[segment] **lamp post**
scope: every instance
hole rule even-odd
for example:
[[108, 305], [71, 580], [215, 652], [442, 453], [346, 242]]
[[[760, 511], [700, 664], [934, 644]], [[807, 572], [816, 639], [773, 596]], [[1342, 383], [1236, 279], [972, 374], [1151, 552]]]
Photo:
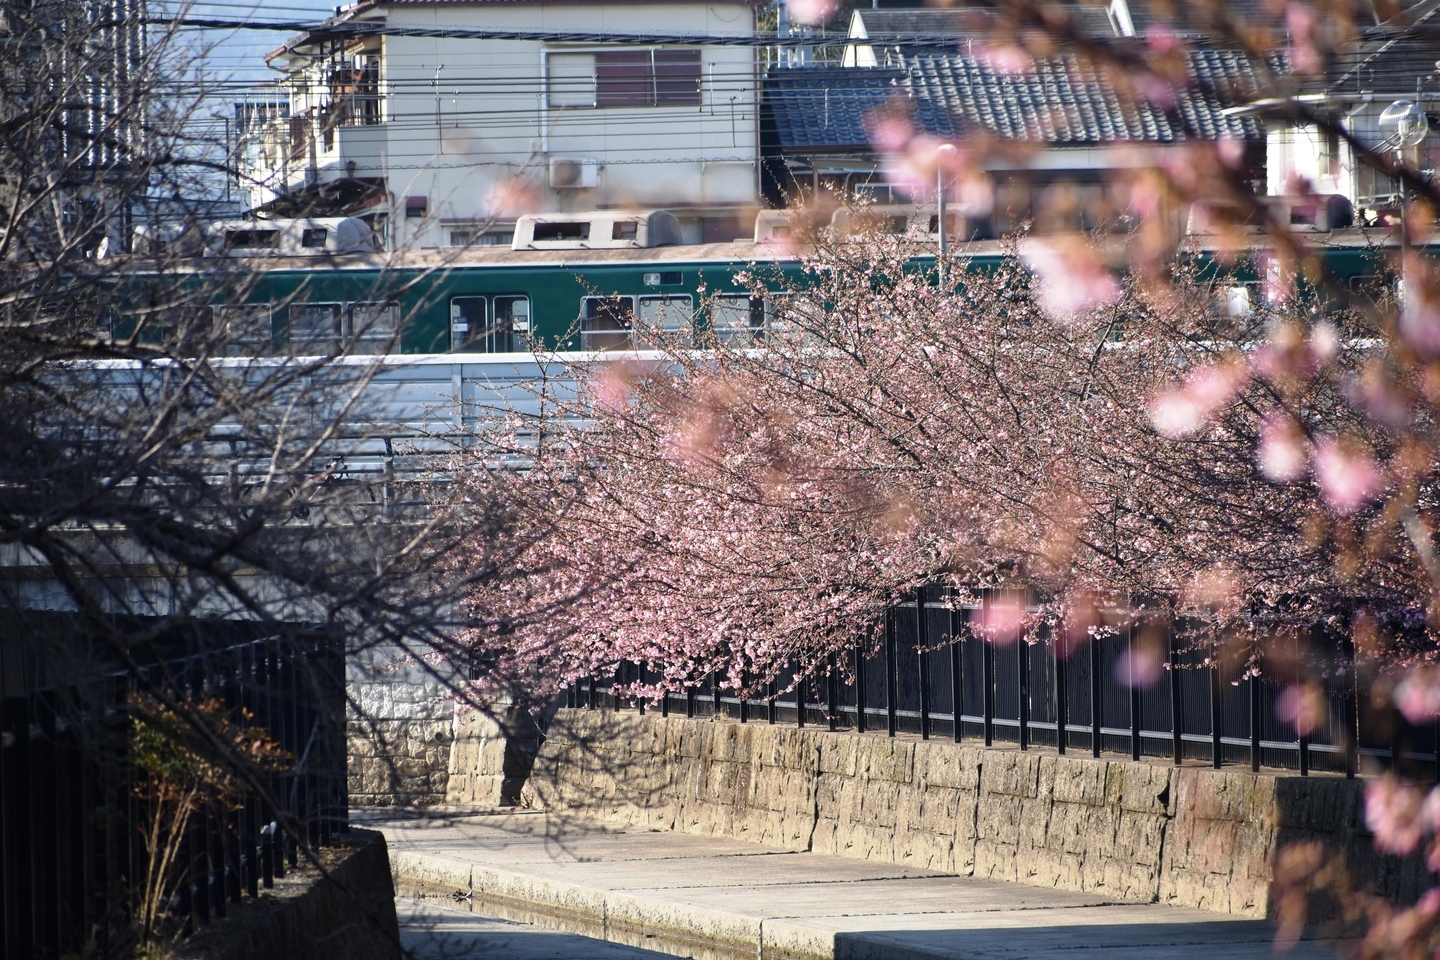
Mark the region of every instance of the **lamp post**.
[[938, 146], [935, 151], [937, 174], [937, 227], [939, 234], [939, 246], [937, 270], [940, 285], [943, 289], [945, 283], [948, 248], [946, 200], [946, 187], [947, 161], [952, 161], [956, 154], [956, 147], [952, 144], [946, 143]]
[[1409, 244], [1408, 229], [1408, 190], [1403, 175], [1407, 160], [1406, 151], [1419, 146], [1429, 133], [1429, 122], [1424, 110], [1415, 102], [1402, 99], [1392, 103], [1380, 114], [1379, 125], [1383, 133], [1392, 131], [1382, 146], [1393, 147], [1402, 172], [1400, 179], [1401, 223], [1401, 252], [1408, 251]]

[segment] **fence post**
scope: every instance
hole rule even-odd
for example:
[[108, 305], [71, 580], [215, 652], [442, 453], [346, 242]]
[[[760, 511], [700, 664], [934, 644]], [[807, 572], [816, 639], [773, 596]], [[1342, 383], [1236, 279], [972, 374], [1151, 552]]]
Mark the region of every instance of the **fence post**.
[[722, 714], [721, 692], [719, 680], [718, 671], [712, 671], [711, 676], [713, 711], [714, 717], [718, 717]]
[[831, 653], [828, 658], [829, 671], [827, 675], [827, 713], [828, 729], [832, 732], [839, 730], [838, 677], [838, 663], [835, 654]]
[[867, 729], [866, 677], [865, 672], [866, 658], [863, 646], [858, 646], [854, 651], [855, 665], [856, 711], [856, 729], [858, 733], [865, 733]]
[[953, 738], [956, 743], [961, 742], [963, 734], [963, 685], [961, 640], [958, 629], [959, 617], [953, 607], [949, 611], [950, 636], [949, 653], [953, 719]]
[[982, 651], [984, 700], [983, 715], [984, 745], [988, 747], [993, 745], [995, 688], [994, 675], [994, 644], [986, 637], [983, 641]]
[[738, 695], [739, 699], [739, 722], [748, 724], [749, 716], [747, 692], [749, 688], [749, 677], [748, 670], [742, 670], [741, 677], [741, 688]]
[[895, 737], [897, 733], [898, 686], [896, 668], [896, 650], [897, 644], [891, 611], [887, 610], [886, 614], [884, 655], [886, 676], [887, 726], [888, 736]]
[[1345, 765], [1347, 779], [1353, 779], [1358, 774], [1358, 674], [1353, 641], [1348, 635], [1341, 638], [1342, 654], [1346, 659], [1347, 677], [1344, 700], [1345, 708]]
[[685, 714], [686, 718], [694, 718], [696, 713], [696, 693], [693, 679], [687, 684], [686, 691], [686, 710]]
[[767, 701], [767, 720], [768, 724], [773, 725], [777, 723], [778, 715], [777, 693], [778, 681], [773, 679], [768, 684], [770, 694]]
[[1091, 749], [1093, 757], [1099, 758], [1101, 754], [1102, 703], [1101, 694], [1101, 659], [1100, 643], [1101, 635], [1097, 632], [1091, 636], [1090, 643], [1091, 677]]
[[1260, 769], [1260, 731], [1261, 707], [1261, 679], [1259, 673], [1259, 664], [1257, 663], [1251, 676], [1249, 684], [1250, 712], [1250, 764], [1252, 772], [1258, 773]]
[[1141, 689], [1134, 675], [1136, 667], [1134, 656], [1135, 654], [1134, 629], [1132, 624], [1126, 629], [1127, 647], [1130, 659], [1129, 693], [1130, 707], [1130, 744], [1132, 761], [1139, 761], [1141, 754]]
[[1017, 709], [1019, 750], [1028, 750], [1029, 742], [1030, 701], [1029, 694], [1029, 645], [1023, 635], [1016, 638], [1017, 662]]
[[1171, 701], [1173, 761], [1176, 767], [1183, 764], [1183, 723], [1179, 653], [1176, 633], [1172, 627], [1169, 634], [1170, 697]]
[[1067, 692], [1066, 657], [1062, 655], [1062, 636], [1052, 631], [1052, 643], [1054, 658], [1055, 687], [1054, 692], [1057, 745], [1057, 755], [1065, 755], [1067, 747], [1068, 703]]
[[803, 728], [805, 724], [805, 677], [802, 673], [797, 679], [795, 687], [795, 694], [797, 714], [797, 728]]
[[929, 740], [931, 733], [931, 707], [930, 670], [925, 613], [925, 586], [916, 587], [915, 601], [917, 650], [919, 664], [921, 740]]

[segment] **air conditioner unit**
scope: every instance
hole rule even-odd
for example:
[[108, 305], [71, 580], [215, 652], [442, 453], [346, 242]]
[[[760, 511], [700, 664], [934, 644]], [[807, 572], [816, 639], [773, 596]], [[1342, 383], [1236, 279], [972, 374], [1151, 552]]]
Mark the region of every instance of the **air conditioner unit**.
[[561, 189], [584, 189], [593, 188], [597, 185], [599, 164], [597, 160], [589, 159], [570, 159], [556, 158], [549, 161], [549, 183], [552, 188]]

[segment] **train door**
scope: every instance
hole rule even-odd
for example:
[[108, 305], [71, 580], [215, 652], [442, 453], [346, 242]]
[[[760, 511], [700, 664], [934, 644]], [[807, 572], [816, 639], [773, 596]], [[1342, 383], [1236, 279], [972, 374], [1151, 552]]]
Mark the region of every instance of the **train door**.
[[529, 349], [531, 343], [530, 334], [531, 326], [529, 297], [525, 296], [506, 295], [493, 297], [494, 325], [498, 331], [503, 331], [507, 340], [506, 351]]
[[471, 346], [473, 341], [478, 340], [483, 343], [488, 325], [488, 315], [486, 298], [482, 296], [452, 297], [450, 304], [452, 351], [484, 350], [483, 346], [478, 345]]

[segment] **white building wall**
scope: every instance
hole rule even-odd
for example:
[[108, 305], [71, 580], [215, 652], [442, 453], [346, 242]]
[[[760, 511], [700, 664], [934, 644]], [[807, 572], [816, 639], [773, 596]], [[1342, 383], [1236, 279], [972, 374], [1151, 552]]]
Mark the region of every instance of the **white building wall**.
[[[392, 242], [397, 247], [445, 246], [452, 232], [518, 213], [628, 206], [670, 208], [682, 217], [716, 216], [731, 208], [739, 224], [757, 200], [758, 125], [755, 50], [747, 46], [701, 48], [701, 104], [603, 108], [551, 106], [544, 78], [551, 56], [619, 48], [594, 44], [386, 35], [382, 47], [383, 125], [337, 127], [331, 150], [317, 134], [316, 172], [321, 181], [343, 176], [352, 161], [356, 178], [385, 177], [392, 200]], [[388, 26], [584, 33], [753, 36], [754, 9], [738, 3], [564, 5], [564, 4], [403, 5], [387, 9]], [[599, 164], [593, 189], [551, 189], [547, 166], [552, 159], [594, 160]], [[425, 218], [405, 217], [405, 197], [427, 197]], [[314, 95], [297, 98], [291, 113], [300, 113], [315, 101]], [[307, 175], [299, 164], [291, 164], [291, 187]]]

